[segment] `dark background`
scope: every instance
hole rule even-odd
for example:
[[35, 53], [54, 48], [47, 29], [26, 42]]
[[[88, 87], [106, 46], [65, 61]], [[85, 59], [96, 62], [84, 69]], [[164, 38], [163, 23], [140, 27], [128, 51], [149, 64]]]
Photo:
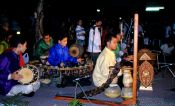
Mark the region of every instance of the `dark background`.
[[[163, 27], [165, 23], [165, 21], [174, 21], [175, 17], [173, 17], [174, 12], [175, 8], [173, 1], [174, 0], [61, 0], [43, 0], [44, 2], [44, 27], [49, 30], [55, 32], [62, 23], [60, 23], [67, 20], [68, 24], [76, 23], [76, 19], [81, 17], [85, 20], [86, 20], [85, 24], [89, 24], [91, 19], [98, 15], [103, 17], [104, 19], [111, 20], [109, 21], [114, 20], [118, 21], [119, 17], [121, 17], [129, 23], [130, 19], [134, 17], [134, 13], [139, 13], [139, 19], [140, 23], [144, 24], [145, 28], [146, 31], [147, 29], [147, 35], [158, 38], [162, 37], [164, 32]], [[30, 28], [31, 20], [30, 21], [28, 17], [33, 16], [34, 11], [36, 11], [39, 0], [1, 0], [0, 7], [0, 12], [1, 14], [5, 14], [10, 19], [14, 19], [18, 21], [20, 23], [21, 27], [24, 31]], [[145, 12], [145, 7], [150, 4], [155, 5], [161, 5], [165, 6], [165, 9], [158, 12]], [[97, 13], [96, 10], [97, 8], [101, 9], [101, 13]]]

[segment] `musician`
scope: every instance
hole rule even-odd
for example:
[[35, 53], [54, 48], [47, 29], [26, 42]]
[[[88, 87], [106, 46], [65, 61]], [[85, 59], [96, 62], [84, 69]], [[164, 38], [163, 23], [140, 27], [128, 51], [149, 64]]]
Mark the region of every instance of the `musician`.
[[116, 58], [117, 61], [122, 61], [118, 59], [126, 59], [124, 60], [129, 61], [133, 60], [133, 55], [128, 55], [127, 45], [128, 47], [128, 45], [124, 43], [122, 43], [122, 39], [124, 38], [124, 32], [116, 32], [117, 34], [116, 33], [117, 42], [116, 49], [114, 51]]
[[16, 95], [20, 93], [24, 94], [26, 96], [33, 96], [35, 91], [39, 89], [40, 85], [40, 83], [38, 82], [32, 83], [34, 84], [26, 85], [21, 85], [18, 81], [22, 78], [23, 78], [22, 76], [18, 74], [20, 68], [25, 65], [22, 57], [22, 53], [24, 53], [27, 48], [27, 42], [23, 37], [14, 35], [12, 37], [9, 42], [10, 46], [10, 49], [6, 50], [0, 57], [0, 94], [8, 96], [12, 96]]
[[59, 36], [58, 36], [57, 40], [59, 42], [52, 47], [51, 46], [48, 59], [48, 63], [49, 61], [50, 65], [55, 66], [61, 66], [61, 67], [70, 65], [71, 64], [75, 64], [75, 65], [83, 59], [78, 58], [80, 59], [78, 59], [76, 58], [71, 56], [69, 53], [69, 50], [67, 46], [68, 37], [67, 34], [63, 34]]
[[117, 40], [116, 49], [114, 51], [116, 58], [116, 60], [119, 56], [119, 52], [121, 51], [121, 43], [122, 37], [124, 34], [123, 32], [122, 34], [119, 32], [118, 31], [116, 36]]
[[50, 49], [53, 45], [53, 40], [49, 33], [47, 32], [46, 31], [43, 35], [43, 38], [36, 44], [35, 53], [36, 58], [40, 58], [40, 56], [44, 55], [48, 55], [48, 53]]
[[[111, 66], [115, 66], [116, 62], [116, 59], [114, 51], [116, 48], [117, 42], [116, 33], [111, 33], [106, 36], [107, 37], [106, 40], [106, 46], [100, 54], [98, 58], [97, 59], [97, 60], [94, 71], [93, 72], [93, 79], [94, 85], [98, 87], [102, 85], [102, 84], [106, 82], [109, 77], [110, 73], [110, 71], [109, 67]], [[117, 76], [112, 82], [113, 83], [117, 83], [117, 78], [118, 80]]]

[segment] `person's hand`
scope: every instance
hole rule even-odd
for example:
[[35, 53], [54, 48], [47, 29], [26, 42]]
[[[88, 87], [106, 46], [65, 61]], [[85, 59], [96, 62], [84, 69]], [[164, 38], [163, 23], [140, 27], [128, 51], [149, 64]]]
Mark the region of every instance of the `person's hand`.
[[118, 77], [116, 76], [112, 81], [111, 83], [113, 84], [117, 84], [118, 82]]
[[83, 60], [85, 59], [79, 58], [77, 60], [79, 63]]
[[60, 67], [64, 67], [64, 63], [62, 61], [60, 64]]
[[18, 70], [14, 72], [11, 74], [11, 79], [15, 80], [19, 80], [23, 78], [22, 75], [20, 75]]
[[125, 60], [130, 61], [134, 59], [133, 55], [130, 55], [124, 58]]
[[101, 49], [101, 45], [99, 45], [99, 49]]

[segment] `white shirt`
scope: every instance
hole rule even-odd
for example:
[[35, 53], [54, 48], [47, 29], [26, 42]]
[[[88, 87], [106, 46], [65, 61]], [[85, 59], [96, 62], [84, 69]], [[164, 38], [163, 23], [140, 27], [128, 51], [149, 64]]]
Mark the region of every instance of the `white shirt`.
[[76, 36], [78, 40], [85, 40], [85, 31], [83, 27], [79, 25], [77, 25], [75, 32], [76, 30]]
[[112, 66], [114, 66], [116, 63], [115, 59], [115, 55], [113, 51], [112, 51], [106, 47], [104, 49], [100, 54], [97, 60], [94, 71], [93, 72], [93, 81], [95, 86], [100, 86], [104, 83], [106, 82], [109, 77], [110, 71], [109, 67]]
[[[88, 50], [88, 52], [92, 52], [90, 53], [94, 52], [92, 53], [97, 53], [101, 52], [101, 34], [102, 30], [101, 33], [98, 28], [99, 27], [95, 27], [95, 32], [94, 34], [94, 29], [92, 28], [90, 29], [89, 34]], [[93, 47], [93, 52], [92, 50]]]

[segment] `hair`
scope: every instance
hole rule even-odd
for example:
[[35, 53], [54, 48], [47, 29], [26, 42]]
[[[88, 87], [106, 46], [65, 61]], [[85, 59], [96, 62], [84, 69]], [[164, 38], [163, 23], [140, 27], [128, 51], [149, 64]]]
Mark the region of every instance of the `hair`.
[[60, 33], [56, 38], [57, 42], [59, 39], [60, 41], [67, 37], [68, 39], [68, 33]]
[[20, 44], [23, 44], [28, 41], [21, 35], [15, 35], [11, 37], [9, 41], [10, 47], [17, 47], [19, 43]]
[[105, 39], [106, 46], [108, 41], [109, 42], [113, 39], [111, 38], [116, 38], [117, 33], [113, 32], [109, 32], [106, 36]]
[[44, 32], [42, 36], [44, 37], [48, 35], [50, 36], [50, 33], [48, 32]]
[[81, 19], [82, 22], [83, 20], [81, 18], [77, 20], [77, 25]]
[[103, 21], [101, 20], [103, 19], [99, 16], [95, 16], [95, 22]]
[[7, 31], [5, 31], [1, 29], [0, 30], [0, 41], [5, 40], [7, 39], [9, 35], [15, 35], [11, 30]]

